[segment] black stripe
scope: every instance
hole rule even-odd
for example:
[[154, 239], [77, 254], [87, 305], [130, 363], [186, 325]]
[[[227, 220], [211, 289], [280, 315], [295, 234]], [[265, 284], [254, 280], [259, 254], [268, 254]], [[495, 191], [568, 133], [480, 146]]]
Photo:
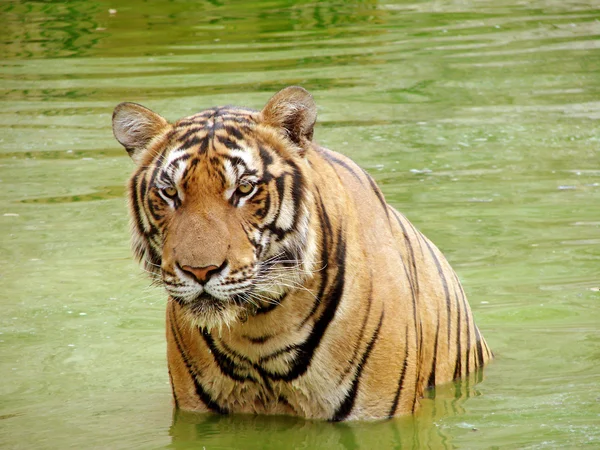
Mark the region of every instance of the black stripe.
[[217, 135], [216, 137], [219, 142], [227, 148], [232, 150], [239, 149], [239, 146], [236, 141], [233, 140], [226, 136]]
[[424, 258], [424, 252], [421, 243], [422, 240], [426, 240], [426, 239], [414, 226], [408, 219], [406, 222], [411, 228], [412, 229], [415, 236], [415, 239], [418, 245], [421, 252], [421, 254]]
[[[154, 222], [159, 222], [165, 216], [161, 212], [163, 209], [162, 201], [158, 202], [153, 200], [148, 197], [147, 205], [150, 216], [156, 221]], [[146, 233], [148, 237], [152, 236], [158, 232], [157, 228], [153, 226], [152, 222], [150, 221], [151, 226], [149, 231]], [[177, 207], [177, 203], [175, 202], [175, 207]]]
[[[131, 189], [133, 189], [131, 199], [134, 203], [134, 218], [141, 235], [145, 238], [145, 242], [150, 250], [154, 251], [153, 259], [160, 259], [155, 248], [151, 248], [151, 242], [154, 235], [158, 234], [159, 230], [157, 228], [149, 219], [146, 211], [150, 211], [150, 215], [154, 216], [154, 212], [149, 197], [146, 192], [148, 183], [147, 180], [147, 172], [138, 172], [132, 181]], [[144, 226], [142, 215], [147, 219], [149, 228], [147, 230]], [[151, 177], [155, 176], [158, 169], [156, 166], [153, 171]], [[137, 182], [138, 176], [142, 176], [139, 186], [137, 186]]]
[[292, 177], [291, 196], [292, 196], [294, 216], [292, 223], [292, 229], [296, 229], [298, 225], [298, 221], [300, 216], [301, 210], [299, 206], [301, 203], [303, 198], [304, 184], [304, 179], [303, 175], [300, 170], [295, 164], [290, 161], [288, 164], [293, 170]]
[[[404, 269], [412, 288], [413, 312], [413, 316], [415, 331], [415, 345], [416, 373], [420, 373], [420, 366], [422, 362], [423, 336], [422, 331], [422, 327], [417, 317], [417, 299], [420, 289], [415, 256], [411, 240], [403, 223], [402, 218], [414, 229], [408, 220], [392, 207], [388, 205], [402, 230], [404, 238], [410, 253], [411, 264], [414, 272], [414, 285], [410, 280], [409, 272], [406, 268], [404, 260], [402, 260]], [[414, 392], [411, 410], [414, 414], [417, 404], [417, 384], [419, 381], [419, 376], [417, 375], [414, 380]], [[418, 235], [415, 234], [416, 238], [418, 242]]]
[[244, 160], [238, 156], [224, 155], [223, 154], [223, 158], [228, 159], [230, 162], [233, 168], [237, 170], [237, 166], [241, 165], [243, 168], [242, 172], [238, 173], [239, 177], [243, 174], [254, 174], [251, 172], [256, 172], [248, 169], [246, 164]]
[[371, 187], [373, 191], [376, 195], [380, 202], [389, 221], [389, 214], [387, 206], [388, 206], [385, 200], [381, 191], [376, 184], [372, 177], [363, 169], [363, 171], [368, 180]]
[[234, 380], [241, 382], [249, 381], [256, 382], [256, 379], [248, 375], [242, 375], [237, 372], [238, 367], [236, 363], [230, 356], [226, 354], [217, 347], [213, 338], [209, 332], [205, 329], [199, 329], [199, 331], [209, 349], [214, 360], [223, 374]]
[[455, 278], [458, 284], [459, 290], [461, 297], [465, 314], [465, 321], [467, 341], [466, 344], [466, 369], [465, 373], [469, 374], [471, 370], [470, 367], [471, 338], [471, 333], [469, 317], [469, 311], [465, 295], [461, 285], [456, 274], [455, 273]]
[[[318, 210], [321, 240], [321, 264], [328, 264], [329, 256], [329, 248], [334, 245], [331, 241], [332, 231], [332, 226], [325, 208], [322, 197], [319, 190], [317, 188]], [[321, 278], [319, 289], [312, 308], [308, 315], [302, 321], [298, 328], [302, 328], [315, 313], [322, 301], [323, 296], [329, 280], [328, 274], [329, 270], [320, 271]]]
[[[237, 115], [227, 115], [223, 118], [228, 122], [234, 122], [238, 124], [242, 124], [251, 126], [255, 123], [250, 117], [246, 117]], [[237, 114], [234, 111], [233, 114]]]
[[270, 197], [271, 195], [269, 191], [268, 186], [262, 187], [259, 185], [257, 193], [258, 194], [264, 189], [265, 191], [264, 201], [264, 205], [256, 212], [257, 217], [262, 220], [265, 219], [270, 211], [271, 205], [271, 199]]
[[182, 146], [181, 144], [182, 149], [188, 150], [193, 148], [197, 146], [199, 147], [200, 153], [204, 153], [206, 150], [206, 140], [207, 142], [206, 136], [201, 137], [197, 135], [194, 135], [184, 140]]
[[439, 318], [436, 324], [436, 334], [433, 353], [432, 364], [430, 373], [427, 384], [427, 387], [430, 388], [434, 387], [436, 383], [435, 378], [437, 355], [438, 344], [439, 330]]
[[253, 343], [254, 344], [263, 344], [272, 339], [277, 335], [266, 335], [257, 337], [253, 337], [245, 335], [241, 336], [247, 340]]
[[372, 303], [372, 277], [373, 275], [371, 270], [370, 277], [370, 288], [369, 293], [367, 297], [367, 310], [365, 313], [357, 341], [354, 350], [353, 354], [351, 358], [348, 362], [348, 365], [342, 374], [340, 378], [340, 382], [342, 381], [354, 366], [360, 347], [360, 345], [363, 339], [371, 309]]
[[193, 154], [187, 153], [183, 153], [183, 154], [179, 156], [172, 161], [170, 163], [168, 167], [173, 167], [179, 163], [182, 162], [184, 162], [190, 159], [192, 155]]
[[435, 253], [428, 240], [424, 240], [434, 261], [437, 268], [441, 283], [442, 283], [446, 300], [447, 318], [448, 347], [450, 346], [451, 332], [451, 302], [449, 290], [447, 281], [444, 274], [441, 264]]
[[[414, 257], [413, 249], [405, 229], [400, 219], [398, 212], [388, 205], [403, 231], [403, 235], [405, 239], [411, 254], [412, 265], [414, 268], [414, 284], [403, 257], [399, 251], [399, 256], [401, 260], [404, 271], [411, 288], [411, 293], [413, 312], [413, 318], [415, 330], [415, 343], [417, 366], [419, 364], [421, 356], [421, 348], [418, 341], [419, 339], [420, 329], [417, 317], [417, 297], [419, 288], [417, 272], [416, 271], [416, 265]], [[418, 366], [417, 371], [418, 373]]]
[[353, 167], [344, 161], [338, 158], [330, 151], [326, 149], [320, 148], [320, 154], [323, 155], [327, 162], [336, 164], [342, 167], [352, 174], [361, 184], [364, 184], [363, 181]]
[[278, 219], [280, 215], [283, 202], [283, 198], [285, 194], [285, 178], [289, 175], [285, 173], [279, 177], [275, 180], [278, 197], [277, 213], [275, 214], [274, 219], [266, 228], [270, 231], [280, 240], [286, 235], [286, 231], [278, 228], [276, 224]]
[[138, 183], [138, 179], [143, 172], [138, 171], [131, 179], [129, 185], [129, 199], [133, 216], [133, 221], [141, 235], [145, 235], [145, 231], [142, 226], [142, 222], [139, 209], [140, 206], [138, 201], [138, 197], [139, 189], [137, 185]]
[[263, 167], [265, 172], [268, 170], [268, 166], [272, 164], [273, 162], [273, 158], [269, 151], [264, 148], [260, 143], [259, 145], [259, 151], [260, 157], [263, 163]]
[[266, 314], [270, 312], [280, 305], [286, 297], [288, 293], [285, 293], [280, 299], [276, 300], [274, 300], [270, 303], [266, 305], [262, 306], [261, 306], [256, 310], [254, 314], [257, 315]]
[[358, 365], [354, 379], [351, 387], [347, 393], [345, 398], [336, 411], [330, 420], [335, 422], [344, 420], [350, 413], [353, 409], [360, 382], [361, 375], [373, 348], [378, 338], [384, 316], [384, 311], [382, 310], [377, 328], [374, 333], [361, 360]]
[[477, 326], [475, 326], [476, 340], [477, 348], [478, 366], [476, 367], [481, 368], [483, 365], [484, 361], [482, 345], [482, 339], [479, 331]]
[[195, 126], [191, 128], [185, 128], [185, 132], [183, 134], [179, 134], [176, 138], [177, 142], [185, 142], [192, 138], [196, 137], [197, 139], [197, 134], [200, 132], [204, 131], [205, 133], [201, 133], [203, 137], [206, 137], [206, 129], [204, 126], [204, 123], [201, 124], [201, 126]]
[[171, 371], [169, 366], [168, 369], [168, 373], [171, 386], [172, 394], [174, 401], [176, 411], [178, 408], [179, 410], [179, 402], [176, 394], [172, 376]]
[[415, 285], [415, 290], [417, 294], [419, 291], [419, 282], [417, 270], [416, 261], [412, 244], [411, 240], [408, 235], [406, 228], [403, 223], [398, 212], [390, 206], [389, 207], [393, 213], [393, 214], [402, 230], [406, 244], [408, 248], [410, 255], [412, 271], [414, 275], [412, 275]]
[[462, 374], [462, 366], [461, 362], [462, 360], [461, 337], [461, 323], [462, 319], [461, 314], [461, 309], [457, 291], [455, 285], [454, 289], [457, 311], [457, 333], [456, 342], [457, 352], [455, 364], [455, 368], [453, 377], [454, 379], [459, 378]]
[[220, 406], [210, 395], [203, 387], [198, 380], [198, 375], [196, 370], [192, 365], [189, 358], [183, 349], [175, 328], [176, 321], [174, 312], [171, 309], [171, 330], [177, 349], [180, 354], [194, 384], [196, 393], [202, 402], [212, 411], [219, 414], [227, 414], [230, 412], [225, 408]]
[[305, 373], [320, 342], [335, 314], [344, 292], [345, 267], [346, 253], [346, 245], [342, 238], [343, 234], [341, 223], [338, 232], [336, 254], [334, 264], [328, 265], [327, 270], [337, 269], [332, 285], [323, 300], [326, 305], [322, 313], [315, 323], [307, 339], [301, 344], [291, 348], [297, 350], [297, 356], [286, 374], [268, 374], [272, 379], [288, 381], [292, 381]]
[[405, 332], [405, 352], [403, 360], [403, 364], [401, 374], [399, 380], [397, 389], [388, 416], [389, 418], [393, 417], [396, 413], [399, 401], [403, 387], [406, 374], [407, 370], [408, 356], [409, 345], [408, 342], [408, 325]]
[[244, 135], [241, 132], [238, 127], [233, 126], [228, 124], [225, 125], [225, 130], [227, 134], [232, 136], [238, 140], [243, 140]]

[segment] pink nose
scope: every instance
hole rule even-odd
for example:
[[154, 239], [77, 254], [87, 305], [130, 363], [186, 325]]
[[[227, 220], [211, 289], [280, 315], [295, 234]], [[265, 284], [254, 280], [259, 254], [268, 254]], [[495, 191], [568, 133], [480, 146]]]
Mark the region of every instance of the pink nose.
[[219, 270], [219, 266], [212, 265], [204, 267], [193, 267], [188, 265], [184, 265], [180, 267], [184, 271], [189, 275], [193, 276], [197, 281], [201, 283], [205, 283], [210, 276], [214, 273]]

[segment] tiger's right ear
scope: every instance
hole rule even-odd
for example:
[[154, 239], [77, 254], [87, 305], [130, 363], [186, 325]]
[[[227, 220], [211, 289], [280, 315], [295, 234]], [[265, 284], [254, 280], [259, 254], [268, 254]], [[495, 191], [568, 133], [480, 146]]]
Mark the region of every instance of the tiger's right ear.
[[124, 146], [128, 153], [135, 161], [142, 151], [147, 148], [151, 141], [163, 131], [169, 124], [163, 117], [144, 107], [136, 103], [124, 102], [116, 106], [113, 113], [112, 120], [113, 132], [116, 139]]

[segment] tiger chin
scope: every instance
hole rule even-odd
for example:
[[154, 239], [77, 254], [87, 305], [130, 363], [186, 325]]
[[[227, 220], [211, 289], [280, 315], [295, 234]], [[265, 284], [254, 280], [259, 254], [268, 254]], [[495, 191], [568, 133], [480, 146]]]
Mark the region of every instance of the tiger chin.
[[372, 178], [351, 160], [312, 141], [317, 109], [311, 95], [301, 87], [291, 86], [275, 94], [261, 111], [232, 107], [212, 108], [172, 123], [139, 104], [119, 103], [113, 114], [113, 133], [137, 165], [128, 184], [133, 251], [148, 273], [165, 288], [169, 296], [166, 314], [167, 358], [175, 407], [185, 410], [220, 413], [286, 414], [327, 420], [382, 419], [415, 412], [426, 388], [470, 375], [493, 357], [475, 322], [461, 284], [442, 253], [401, 214], [388, 204]]

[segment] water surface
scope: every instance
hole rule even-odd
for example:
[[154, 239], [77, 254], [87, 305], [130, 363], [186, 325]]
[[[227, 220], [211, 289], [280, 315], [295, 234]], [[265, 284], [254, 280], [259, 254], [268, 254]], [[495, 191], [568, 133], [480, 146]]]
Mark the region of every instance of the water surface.
[[[4, 448], [318, 448], [337, 449], [406, 448], [595, 448], [600, 446], [600, 11], [595, 1], [366, 1], [312, 2], [288, 1], [120, 2], [76, 0], [62, 3], [9, 1], [0, 6], [3, 27], [0, 81], [0, 349], [0, 445]], [[112, 137], [109, 118], [116, 103], [127, 100], [142, 103], [172, 120], [215, 105], [236, 104], [260, 109], [275, 91], [295, 83], [312, 91], [320, 110], [315, 140], [355, 159], [377, 179], [390, 203], [402, 211], [444, 251], [462, 279], [479, 326], [498, 357], [484, 372], [483, 381], [452, 384], [431, 391], [417, 415], [379, 423], [332, 424], [288, 418], [198, 416], [172, 413], [164, 346], [164, 292], [153, 287], [130, 257], [124, 183], [134, 165]]]

